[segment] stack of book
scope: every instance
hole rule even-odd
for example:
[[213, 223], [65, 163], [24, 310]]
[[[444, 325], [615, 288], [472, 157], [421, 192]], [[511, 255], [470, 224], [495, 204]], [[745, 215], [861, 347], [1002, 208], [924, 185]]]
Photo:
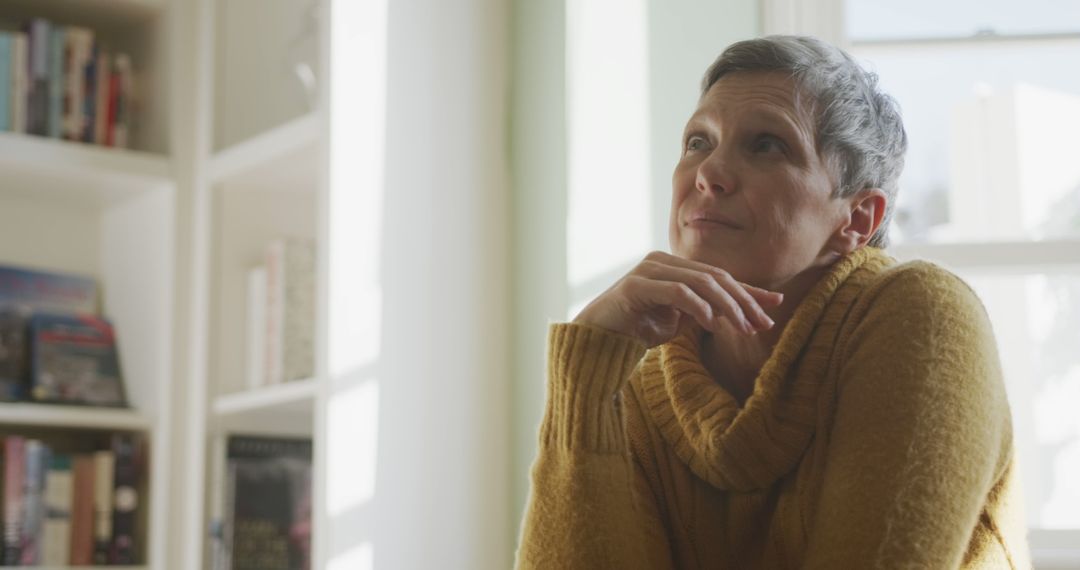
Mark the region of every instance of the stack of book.
[[110, 322], [97, 314], [97, 286], [94, 279], [83, 276], [40, 271], [0, 265], [0, 401], [24, 401], [105, 406], [125, 406], [126, 402], [119, 362], [116, 339]]
[[132, 59], [125, 53], [110, 53], [98, 40], [90, 29], [74, 26], [59, 26], [37, 17], [28, 23], [19, 32], [0, 31], [0, 131], [11, 131], [124, 148], [129, 146], [133, 90]]
[[145, 492], [146, 441], [134, 434], [118, 433], [111, 436], [109, 448], [87, 453], [67, 453], [54, 450], [41, 440], [11, 434], [3, 438], [2, 498], [3, 502], [3, 566], [52, 565], [135, 565], [141, 556], [138, 547], [141, 538], [137, 532], [144, 508], [139, 499]]
[[315, 248], [311, 242], [293, 238], [283, 238], [271, 241], [265, 249], [264, 264], [249, 270], [247, 305], [247, 375], [249, 388], [308, 378], [314, 375], [315, 287]]

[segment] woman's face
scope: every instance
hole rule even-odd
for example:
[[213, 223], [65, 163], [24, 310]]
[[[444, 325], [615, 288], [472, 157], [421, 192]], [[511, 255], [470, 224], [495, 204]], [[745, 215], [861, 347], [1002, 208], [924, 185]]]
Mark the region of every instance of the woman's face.
[[[837, 257], [828, 246], [831, 237], [839, 231], [848, 215], [846, 200], [832, 198], [833, 176], [816, 149], [813, 123], [808, 111], [796, 104], [794, 81], [781, 73], [739, 72], [724, 76], [709, 89], [686, 125], [682, 146], [682, 154], [674, 172], [669, 240], [673, 254], [723, 268], [740, 281], [777, 290], [803, 271], [828, 264]], [[700, 215], [716, 221], [694, 220]]]

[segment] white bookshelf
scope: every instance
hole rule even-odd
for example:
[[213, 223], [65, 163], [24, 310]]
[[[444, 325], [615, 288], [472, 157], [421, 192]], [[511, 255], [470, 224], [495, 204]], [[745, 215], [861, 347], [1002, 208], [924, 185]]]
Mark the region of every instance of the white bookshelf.
[[37, 426], [100, 430], [135, 431], [151, 431], [154, 424], [153, 420], [136, 410], [103, 408], [84, 406], [69, 406], [28, 403], [0, 403], [0, 424], [11, 426]]
[[212, 425], [214, 431], [220, 433], [234, 433], [293, 436], [311, 436], [313, 432], [314, 408], [318, 382], [314, 377], [221, 395], [214, 399], [211, 406], [214, 418]]
[[127, 52], [132, 58], [138, 100], [130, 149], [111, 148], [32, 135], [0, 131], [0, 264], [89, 276], [96, 280], [100, 297], [99, 313], [114, 323], [128, 409], [28, 403], [0, 403], [0, 429], [5, 434], [25, 433], [44, 439], [98, 441], [104, 432], [138, 432], [150, 441], [150, 459], [146, 473], [147, 493], [139, 498], [146, 510], [144, 556], [135, 570], [163, 570], [172, 567], [167, 550], [174, 525], [169, 513], [173, 500], [173, 456], [175, 383], [176, 300], [178, 205], [182, 190], [175, 171], [171, 105], [179, 99], [166, 97], [178, 62], [177, 37], [164, 31], [179, 23], [170, 7], [175, 0], [5, 0], [0, 3], [0, 25], [9, 30], [32, 17], [44, 17], [55, 24], [89, 27], [112, 53]]
[[223, 182], [267, 167], [303, 149], [312, 147], [319, 141], [320, 123], [318, 115], [314, 113], [309, 113], [279, 126], [273, 127], [267, 131], [216, 153], [210, 161], [210, 180], [214, 182]]

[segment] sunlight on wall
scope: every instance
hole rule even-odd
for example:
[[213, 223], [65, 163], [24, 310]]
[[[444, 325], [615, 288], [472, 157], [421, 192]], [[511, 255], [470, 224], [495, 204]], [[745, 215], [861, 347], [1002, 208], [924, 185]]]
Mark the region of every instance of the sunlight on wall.
[[357, 547], [333, 557], [329, 560], [328, 570], [370, 570], [374, 568], [373, 559], [373, 547], [371, 543], [363, 543]]
[[369, 380], [344, 391], [336, 391], [328, 406], [328, 421], [329, 440], [327, 446], [327, 509], [329, 516], [334, 517], [367, 504], [374, 497], [378, 433], [379, 391], [377, 381]]
[[365, 366], [375, 360], [380, 352], [381, 308], [380, 274], [385, 150], [387, 5], [385, 0], [359, 2], [341, 0], [334, 2], [331, 23], [332, 53], [350, 55], [331, 60], [331, 85], [330, 166], [329, 305], [335, 310], [327, 316], [329, 325], [328, 373], [334, 377]]
[[650, 181], [648, 131], [647, 5], [644, 0], [569, 0], [567, 4], [567, 76], [569, 201], [568, 224], [568, 284], [572, 290], [632, 259], [643, 257], [649, 248], [650, 224]]
[[320, 312], [326, 325], [324, 370], [318, 370], [323, 385], [317, 410], [317, 440], [326, 444], [315, 448], [326, 468], [316, 482], [316, 524], [321, 526], [316, 534], [316, 566], [334, 569], [369, 569], [373, 567], [373, 546], [361, 534], [333, 532], [335, 528], [352, 527], [375, 515], [369, 506], [374, 502], [380, 394], [376, 371], [381, 352], [382, 313], [381, 266], [385, 182], [388, 0], [331, 0], [325, 25], [329, 26], [329, 89], [323, 96], [333, 121], [329, 123], [328, 172], [326, 201], [320, 205], [321, 226], [326, 228], [323, 273], [327, 290]]

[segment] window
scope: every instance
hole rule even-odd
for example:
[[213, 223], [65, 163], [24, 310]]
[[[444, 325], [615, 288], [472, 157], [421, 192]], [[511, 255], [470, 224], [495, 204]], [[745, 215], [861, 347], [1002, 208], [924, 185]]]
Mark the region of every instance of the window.
[[881, 0], [845, 0], [843, 45], [867, 68], [879, 74], [882, 87], [899, 101], [910, 142], [893, 229], [894, 254], [901, 258], [920, 257], [940, 261], [969, 281], [987, 306], [998, 341], [1011, 407], [1036, 566], [1080, 562], [1080, 401], [1080, 167], [1076, 137], [1080, 130], [1080, 3], [1048, 0], [1026, 2], [913, 0], [902, 5]]

